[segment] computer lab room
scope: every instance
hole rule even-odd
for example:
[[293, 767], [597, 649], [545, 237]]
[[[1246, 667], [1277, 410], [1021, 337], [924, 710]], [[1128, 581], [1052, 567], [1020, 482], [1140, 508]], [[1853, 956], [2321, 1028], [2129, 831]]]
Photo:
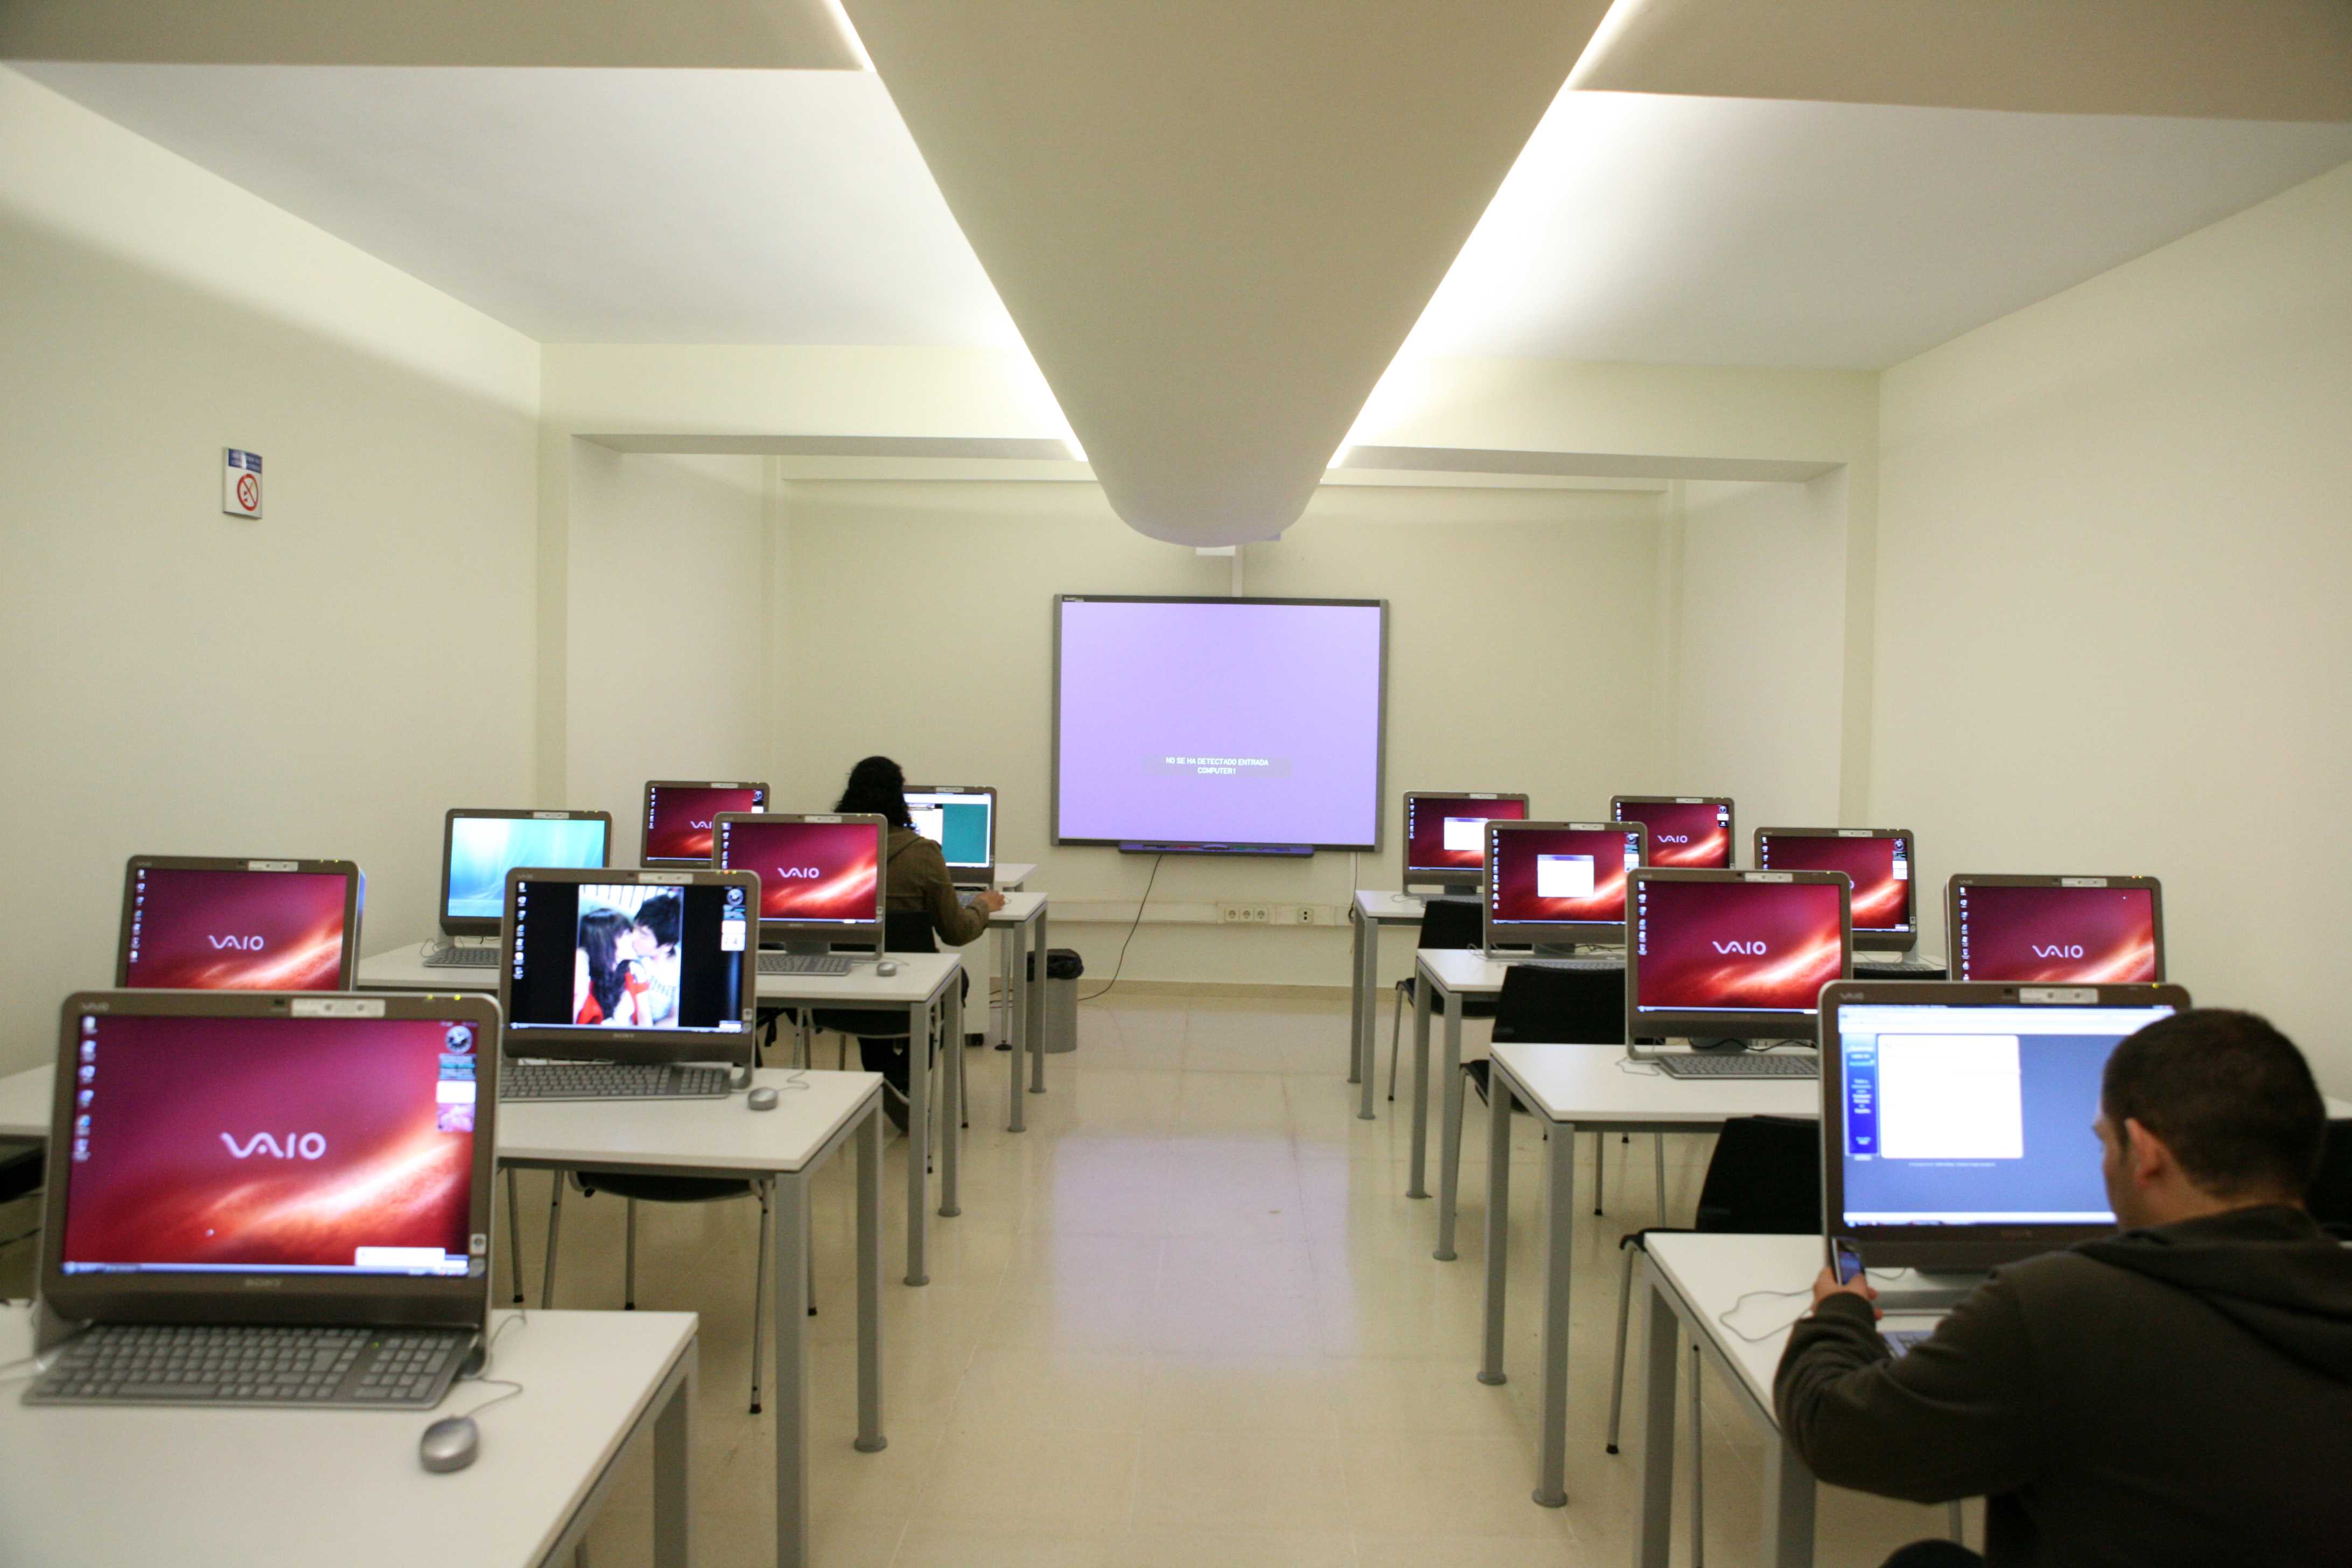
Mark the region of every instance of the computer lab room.
[[2352, 1552], [2352, 1044], [2342, 947], [2352, 833], [2352, 6], [2340, 0], [991, 0], [0, 1], [0, 1568], [2316, 1568]]

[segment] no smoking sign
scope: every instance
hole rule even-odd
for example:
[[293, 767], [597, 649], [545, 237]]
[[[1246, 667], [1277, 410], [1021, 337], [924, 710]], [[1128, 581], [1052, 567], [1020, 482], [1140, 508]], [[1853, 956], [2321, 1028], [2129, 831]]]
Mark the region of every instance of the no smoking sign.
[[226, 514], [256, 519], [262, 517], [262, 458], [257, 454], [233, 448], [225, 448], [223, 510]]

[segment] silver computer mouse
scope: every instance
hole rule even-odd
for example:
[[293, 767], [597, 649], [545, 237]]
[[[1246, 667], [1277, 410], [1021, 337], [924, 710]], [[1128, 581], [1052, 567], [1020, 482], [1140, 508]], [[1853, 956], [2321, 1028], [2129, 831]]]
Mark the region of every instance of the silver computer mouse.
[[777, 1106], [779, 1098], [777, 1089], [770, 1087], [753, 1088], [747, 1096], [747, 1107], [753, 1111], [772, 1110]]
[[898, 973], [898, 964], [894, 961], [885, 959], [876, 964], [876, 973], [877, 976], [884, 977], [893, 976]]
[[471, 1465], [479, 1455], [479, 1434], [477, 1423], [470, 1416], [456, 1415], [437, 1420], [425, 1428], [420, 1442], [419, 1459], [425, 1471], [440, 1473], [460, 1470]]

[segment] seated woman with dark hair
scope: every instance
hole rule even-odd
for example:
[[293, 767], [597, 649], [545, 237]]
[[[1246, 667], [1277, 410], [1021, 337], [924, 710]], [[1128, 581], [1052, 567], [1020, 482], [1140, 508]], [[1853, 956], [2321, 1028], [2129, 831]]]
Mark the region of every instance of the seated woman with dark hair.
[[[865, 758], [853, 768], [835, 809], [838, 812], [879, 815], [888, 824], [883, 858], [885, 910], [926, 913], [935, 938], [942, 946], [961, 947], [977, 940], [987, 931], [989, 915], [1003, 908], [1003, 896], [991, 889], [973, 893], [968, 907], [958, 895], [940, 846], [916, 832], [905, 797], [905, 773], [893, 760], [879, 755]], [[861, 1038], [861, 1055], [866, 1070], [879, 1072], [899, 1090], [899, 1101], [885, 1101], [894, 1122], [904, 1128], [903, 1097], [908, 1085], [905, 1042]]]

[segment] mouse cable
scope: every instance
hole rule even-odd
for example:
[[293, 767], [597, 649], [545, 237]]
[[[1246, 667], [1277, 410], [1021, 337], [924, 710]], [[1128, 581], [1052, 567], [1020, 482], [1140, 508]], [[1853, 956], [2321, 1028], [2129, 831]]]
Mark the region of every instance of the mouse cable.
[[[1804, 1316], [1803, 1312], [1782, 1326], [1757, 1335], [1747, 1334], [1729, 1322], [1730, 1318], [1744, 1309], [1749, 1300], [1761, 1297], [1786, 1299], [1811, 1293], [1813, 1287], [1809, 1285], [1799, 1289], [1785, 1290], [1761, 1289], [1748, 1291], [1738, 1298], [1732, 1306], [1717, 1315], [1716, 1321], [1737, 1337], [1750, 1344], [1761, 1342], [1790, 1329]], [[1864, 1276], [1866, 1280], [1870, 1271], [1865, 1268]]]
[[482, 1403], [467, 1411], [458, 1414], [458, 1418], [470, 1419], [485, 1410], [520, 1396], [525, 1392], [525, 1384], [509, 1380], [477, 1377], [466, 1381], [492, 1386], [502, 1387], [509, 1391]]

